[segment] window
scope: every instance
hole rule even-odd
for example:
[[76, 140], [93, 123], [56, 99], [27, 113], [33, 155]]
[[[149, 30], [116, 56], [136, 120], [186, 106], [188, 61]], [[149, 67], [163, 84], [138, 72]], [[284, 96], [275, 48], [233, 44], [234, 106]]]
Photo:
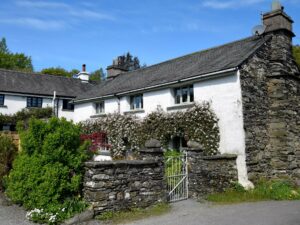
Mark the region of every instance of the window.
[[71, 103], [71, 100], [63, 99], [63, 110], [67, 110], [74, 111], [74, 104]]
[[27, 97], [27, 107], [36, 107], [40, 108], [42, 107], [43, 99], [44, 98], [34, 97]]
[[136, 96], [131, 96], [130, 99], [130, 109], [133, 110], [139, 109], [143, 109], [143, 95], [134, 95]]
[[180, 104], [185, 103], [194, 102], [194, 98], [193, 85], [191, 85], [189, 86], [177, 88], [174, 89], [174, 92], [175, 104]]
[[0, 106], [4, 106], [4, 101], [5, 95], [0, 94]]
[[106, 113], [105, 112], [105, 108], [104, 101], [100, 102], [95, 103], [95, 108], [96, 114]]

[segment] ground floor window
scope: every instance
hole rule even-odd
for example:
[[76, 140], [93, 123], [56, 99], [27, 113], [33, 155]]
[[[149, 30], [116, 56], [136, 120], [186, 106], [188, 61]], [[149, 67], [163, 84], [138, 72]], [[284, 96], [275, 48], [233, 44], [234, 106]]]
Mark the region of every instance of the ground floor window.
[[170, 143], [170, 148], [175, 150], [179, 150], [178, 151], [182, 149], [182, 148], [186, 148], [187, 146], [187, 142], [184, 137], [180, 137], [179, 136], [172, 138], [172, 139]]
[[43, 99], [44, 98], [36, 97], [27, 97], [27, 107], [36, 107], [40, 108], [42, 107]]
[[95, 113], [98, 114], [105, 113], [105, 106], [104, 101], [100, 101], [102, 102], [93, 103], [95, 104]]
[[63, 99], [63, 110], [67, 110], [74, 111], [74, 104], [71, 103], [71, 100], [65, 99]]
[[0, 95], [0, 106], [3, 106], [4, 104], [5, 95], [1, 94]]

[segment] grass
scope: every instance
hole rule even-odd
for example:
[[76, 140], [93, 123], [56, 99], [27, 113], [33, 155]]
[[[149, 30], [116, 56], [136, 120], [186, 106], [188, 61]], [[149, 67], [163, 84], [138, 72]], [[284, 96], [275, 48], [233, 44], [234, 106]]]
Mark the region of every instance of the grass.
[[129, 210], [117, 212], [105, 212], [95, 218], [106, 223], [107, 224], [112, 224], [114, 225], [123, 223], [122, 224], [146, 218], [155, 216], [159, 216], [166, 213], [170, 211], [171, 207], [169, 204], [164, 203], [160, 203], [158, 204], [153, 206], [145, 209], [138, 208], [134, 208]]
[[250, 190], [246, 190], [238, 184], [234, 184], [233, 187], [228, 189], [221, 193], [210, 194], [207, 198], [207, 200], [220, 204], [230, 204], [246, 202], [252, 202], [272, 200], [300, 200], [300, 188], [297, 188], [292, 182], [285, 180], [272, 180], [268, 181], [262, 180], [256, 184], [254, 189]]

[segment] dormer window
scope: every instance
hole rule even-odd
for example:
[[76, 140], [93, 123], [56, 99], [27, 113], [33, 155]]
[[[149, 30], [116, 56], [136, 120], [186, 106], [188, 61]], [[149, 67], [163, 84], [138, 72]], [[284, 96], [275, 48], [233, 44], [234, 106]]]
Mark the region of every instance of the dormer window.
[[130, 109], [133, 110], [143, 109], [143, 95], [142, 94], [138, 95], [130, 96]]
[[105, 112], [105, 106], [104, 101], [99, 102], [94, 103], [95, 105], [95, 113], [98, 114], [104, 114]]
[[43, 98], [37, 97], [27, 97], [27, 107], [32, 108], [30, 107], [42, 108]]
[[179, 87], [181, 88], [175, 88], [174, 91], [175, 104], [181, 104], [194, 102], [194, 98], [193, 85], [189, 85], [191, 86]]
[[4, 106], [4, 103], [5, 95], [1, 94], [0, 95], [0, 106]]

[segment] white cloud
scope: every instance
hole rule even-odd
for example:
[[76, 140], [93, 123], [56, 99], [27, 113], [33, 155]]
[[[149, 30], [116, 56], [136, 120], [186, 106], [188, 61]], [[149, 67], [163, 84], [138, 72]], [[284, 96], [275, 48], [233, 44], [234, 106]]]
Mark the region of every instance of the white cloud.
[[227, 9], [236, 8], [245, 7], [256, 4], [266, 1], [267, 0], [242, 0], [244, 1], [236, 0], [223, 1], [217, 0], [205, 0], [202, 4], [203, 7], [211, 8], [216, 9]]
[[94, 11], [89, 9], [87, 9], [83, 6], [84, 7], [77, 7], [77, 8], [71, 5], [64, 3], [53, 1], [43, 1], [23, 0], [19, 0], [15, 2], [17, 6], [21, 7], [34, 8], [41, 10], [45, 10], [48, 12], [55, 9], [55, 14], [62, 13], [64, 15], [81, 18], [82, 19], [88, 19], [107, 20], [114, 20], [114, 17], [111, 15]]
[[5, 24], [9, 24], [16, 25], [20, 26], [33, 28], [41, 30], [58, 30], [66, 27], [66, 24], [62, 21], [48, 20], [44, 20], [33, 18], [18, 18], [14, 19], [0, 19], [0, 23]]

